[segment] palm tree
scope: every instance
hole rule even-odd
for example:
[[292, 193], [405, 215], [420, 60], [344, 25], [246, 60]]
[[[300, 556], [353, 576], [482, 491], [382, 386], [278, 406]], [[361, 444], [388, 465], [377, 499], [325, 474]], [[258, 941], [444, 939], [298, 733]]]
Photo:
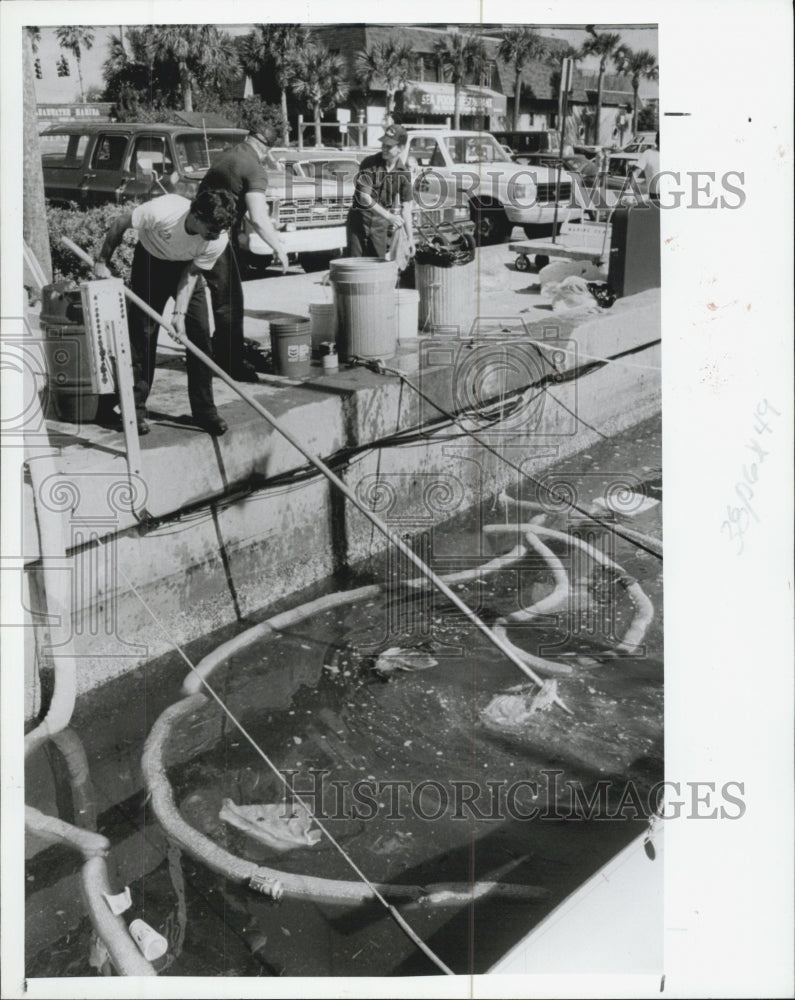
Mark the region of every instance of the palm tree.
[[240, 78], [241, 64], [238, 49], [231, 34], [214, 26], [210, 26], [207, 34], [206, 51], [197, 62], [194, 71], [194, 77], [198, 85], [208, 93], [211, 98], [225, 90], [233, 81]]
[[617, 50], [613, 57], [614, 62], [617, 72], [631, 76], [633, 92], [633, 103], [632, 134], [637, 134], [638, 97], [640, 79], [657, 80], [659, 75], [659, 68], [655, 56], [649, 50], [640, 50], [636, 52], [626, 45], [622, 45]]
[[598, 145], [600, 141], [602, 94], [602, 84], [608, 60], [612, 58], [621, 44], [621, 37], [618, 33], [608, 32], [597, 33], [594, 29], [590, 27], [591, 37], [586, 40], [582, 47], [583, 56], [594, 55], [599, 57], [599, 67], [597, 89], [597, 98], [592, 139], [593, 145]]
[[222, 34], [212, 25], [161, 25], [152, 27], [149, 39], [149, 54], [152, 61], [175, 62], [178, 68], [184, 111], [193, 112], [193, 87], [201, 77], [209, 77], [222, 71], [223, 65], [231, 59], [234, 68], [234, 57], [226, 44]]
[[309, 30], [304, 24], [255, 24], [246, 39], [241, 56], [241, 61], [244, 71], [252, 76], [267, 67], [273, 68], [275, 80], [281, 92], [281, 107], [284, 129], [282, 140], [285, 146], [289, 143], [289, 128], [287, 98], [287, 92], [294, 79], [296, 55], [309, 43], [311, 35]]
[[460, 89], [466, 77], [474, 68], [480, 57], [480, 48], [476, 37], [455, 32], [437, 40], [434, 44], [434, 52], [445, 76], [449, 77], [454, 87], [454, 126], [456, 130], [460, 128], [460, 111], [459, 107]]
[[88, 51], [93, 47], [94, 37], [94, 32], [89, 28], [77, 26], [69, 27], [63, 26], [56, 29], [56, 34], [60, 47], [70, 52], [74, 57], [77, 63], [81, 100], [85, 104], [84, 89], [81, 68], [81, 57], [83, 51]]
[[515, 73], [515, 89], [513, 119], [513, 129], [518, 131], [519, 125], [522, 72], [525, 66], [529, 61], [542, 57], [546, 50], [544, 40], [532, 29], [525, 26], [521, 26], [505, 32], [498, 51], [499, 58], [513, 66]]
[[374, 89], [373, 84], [382, 84], [386, 95], [384, 120], [387, 125], [391, 119], [395, 95], [406, 88], [411, 75], [411, 68], [413, 53], [412, 47], [392, 39], [374, 44], [368, 49], [358, 53], [356, 58], [357, 78], [367, 89]]
[[293, 55], [294, 75], [292, 90], [298, 98], [305, 101], [312, 109], [315, 127], [315, 145], [322, 146], [321, 131], [321, 119], [323, 111], [336, 105], [346, 97], [348, 90], [344, 61], [337, 55], [330, 53], [325, 47], [317, 43], [310, 43]]

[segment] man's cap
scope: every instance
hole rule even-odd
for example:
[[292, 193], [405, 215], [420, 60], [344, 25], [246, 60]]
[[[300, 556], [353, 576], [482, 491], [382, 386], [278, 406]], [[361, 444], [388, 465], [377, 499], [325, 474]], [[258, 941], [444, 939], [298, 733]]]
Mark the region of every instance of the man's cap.
[[408, 133], [401, 125], [391, 124], [386, 129], [383, 135], [380, 137], [379, 142], [383, 145], [389, 146], [402, 145], [406, 143], [408, 138]]

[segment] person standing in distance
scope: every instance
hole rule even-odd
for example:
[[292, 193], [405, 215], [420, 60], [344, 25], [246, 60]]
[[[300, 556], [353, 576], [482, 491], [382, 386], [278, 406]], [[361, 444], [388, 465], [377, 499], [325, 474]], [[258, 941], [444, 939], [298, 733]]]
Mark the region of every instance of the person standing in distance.
[[[228, 245], [227, 233], [236, 218], [235, 200], [228, 191], [204, 190], [191, 201], [177, 194], [168, 194], [143, 203], [119, 216], [110, 226], [94, 266], [97, 279], [112, 276], [107, 265], [127, 229], [136, 228], [138, 238], [131, 269], [130, 287], [136, 295], [161, 315], [170, 297], [175, 299], [172, 324], [178, 340], [188, 339], [205, 354], [210, 354], [209, 319], [204, 286], [198, 276], [209, 273]], [[127, 310], [133, 374], [133, 389], [139, 435], [147, 434], [146, 403], [154, 379], [159, 323], [131, 302]], [[194, 422], [213, 436], [220, 436], [228, 429], [225, 421], [219, 417], [214, 402], [210, 368], [188, 351], [186, 358], [189, 400]]]
[[288, 260], [278, 232], [271, 221], [267, 200], [268, 179], [264, 166], [276, 135], [275, 130], [268, 128], [262, 132], [251, 131], [244, 141], [230, 148], [218, 157], [202, 179], [199, 190], [220, 189], [230, 192], [235, 197], [237, 213], [232, 239], [206, 279], [211, 293], [215, 331], [213, 341], [214, 361], [237, 381], [258, 382], [255, 368], [243, 359], [243, 343], [244, 297], [239, 265], [234, 249], [243, 220], [247, 213], [251, 224], [261, 239], [271, 247], [286, 273]]
[[655, 137], [655, 144], [653, 148], [646, 149], [641, 155], [633, 167], [633, 172], [643, 179], [651, 201], [659, 204], [659, 176], [660, 172], [659, 137], [659, 130]]
[[385, 259], [395, 227], [403, 227], [407, 236], [409, 254], [414, 254], [414, 239], [412, 227], [412, 213], [413, 195], [411, 175], [403, 160], [408, 138], [406, 130], [400, 125], [390, 124], [380, 139], [381, 152], [368, 157], [362, 161], [356, 178], [354, 198], [346, 222], [348, 255], [352, 257], [372, 256]]

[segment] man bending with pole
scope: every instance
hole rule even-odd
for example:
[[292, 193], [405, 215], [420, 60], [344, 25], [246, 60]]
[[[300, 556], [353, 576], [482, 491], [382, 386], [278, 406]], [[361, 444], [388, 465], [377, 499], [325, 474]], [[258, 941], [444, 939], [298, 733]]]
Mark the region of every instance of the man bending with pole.
[[[204, 190], [191, 202], [179, 195], [168, 194], [144, 203], [118, 217], [108, 231], [95, 264], [95, 276], [100, 279], [112, 276], [107, 265], [128, 228], [137, 229], [138, 239], [133, 258], [130, 289], [158, 313], [162, 313], [170, 297], [175, 300], [172, 324], [178, 336], [187, 338], [206, 354], [210, 353], [209, 318], [204, 284], [198, 278], [212, 268], [227, 246], [227, 233], [236, 219], [235, 198], [226, 190]], [[147, 434], [146, 403], [154, 379], [159, 323], [131, 303], [128, 316], [138, 434]], [[189, 401], [194, 422], [212, 436], [221, 436], [227, 429], [226, 423], [218, 414], [214, 403], [211, 371], [188, 351], [186, 358]]]

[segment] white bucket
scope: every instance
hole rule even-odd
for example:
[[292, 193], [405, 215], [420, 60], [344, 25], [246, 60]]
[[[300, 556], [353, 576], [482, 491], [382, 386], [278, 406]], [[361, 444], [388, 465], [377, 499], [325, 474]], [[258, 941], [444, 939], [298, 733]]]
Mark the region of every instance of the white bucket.
[[336, 302], [328, 302], [312, 303], [308, 306], [311, 324], [311, 341], [313, 353], [318, 351], [322, 342], [329, 341], [336, 341], [338, 326]]
[[396, 289], [395, 295], [397, 333], [398, 343], [403, 344], [416, 340], [418, 335], [420, 292], [413, 289]]

